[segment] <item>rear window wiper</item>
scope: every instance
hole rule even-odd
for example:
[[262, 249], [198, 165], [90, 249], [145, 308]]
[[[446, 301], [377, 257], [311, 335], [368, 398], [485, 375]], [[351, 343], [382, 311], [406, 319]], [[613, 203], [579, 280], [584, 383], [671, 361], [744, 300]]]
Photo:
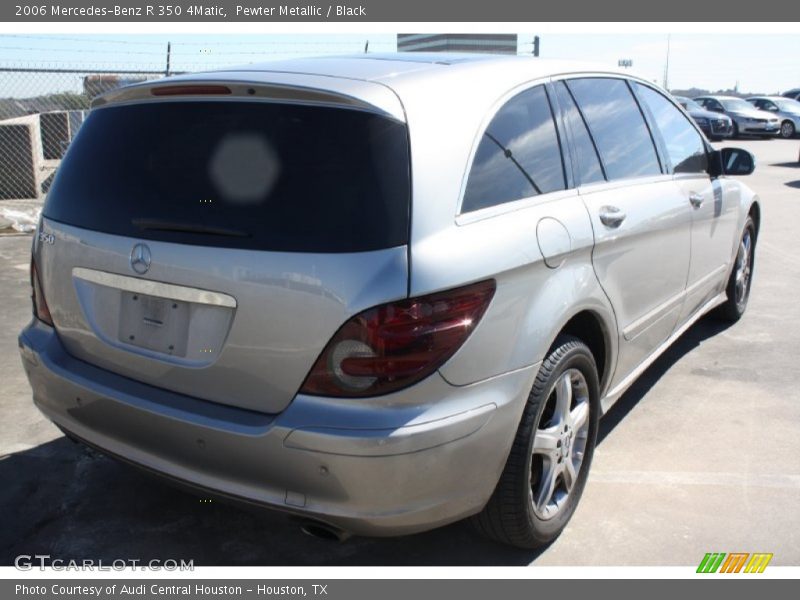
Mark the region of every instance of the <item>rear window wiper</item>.
[[135, 226], [143, 230], [202, 234], [219, 236], [236, 237], [250, 237], [250, 234], [243, 231], [201, 224], [144, 218], [135, 218], [130, 222]]

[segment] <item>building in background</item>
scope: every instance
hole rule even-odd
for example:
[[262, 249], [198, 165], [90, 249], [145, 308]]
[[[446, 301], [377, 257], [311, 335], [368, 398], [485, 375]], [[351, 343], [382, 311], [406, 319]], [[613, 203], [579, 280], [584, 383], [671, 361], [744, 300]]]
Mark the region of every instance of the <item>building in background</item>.
[[471, 52], [509, 54], [517, 54], [518, 45], [517, 34], [397, 34], [397, 49], [401, 52]]

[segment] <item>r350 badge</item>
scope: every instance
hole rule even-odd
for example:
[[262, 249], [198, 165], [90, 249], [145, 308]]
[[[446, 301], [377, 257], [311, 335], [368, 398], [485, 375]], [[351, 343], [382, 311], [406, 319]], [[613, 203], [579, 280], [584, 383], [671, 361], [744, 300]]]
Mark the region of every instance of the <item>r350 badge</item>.
[[49, 244], [53, 245], [55, 241], [55, 236], [51, 233], [47, 233], [43, 231], [39, 231], [38, 238], [40, 242]]

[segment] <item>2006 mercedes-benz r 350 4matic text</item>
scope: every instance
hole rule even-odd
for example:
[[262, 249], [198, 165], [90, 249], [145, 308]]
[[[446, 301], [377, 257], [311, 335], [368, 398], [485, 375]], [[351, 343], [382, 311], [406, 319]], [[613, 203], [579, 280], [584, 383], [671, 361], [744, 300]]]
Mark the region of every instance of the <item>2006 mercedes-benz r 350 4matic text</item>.
[[684, 330], [711, 308], [727, 319], [738, 319], [748, 300], [760, 210], [753, 192], [725, 174], [750, 174], [752, 155], [737, 149], [713, 150], [685, 112], [664, 91], [633, 77], [531, 58], [416, 54], [297, 60], [173, 78], [115, 90], [98, 99], [63, 160], [47, 199], [30, 266], [35, 317], [18, 339], [36, 405], [72, 438], [198, 489], [294, 512], [317, 532], [393, 535], [429, 529], [470, 516], [488, 536], [527, 548], [554, 540], [573, 513], [588, 475], [600, 417], [640, 373]]

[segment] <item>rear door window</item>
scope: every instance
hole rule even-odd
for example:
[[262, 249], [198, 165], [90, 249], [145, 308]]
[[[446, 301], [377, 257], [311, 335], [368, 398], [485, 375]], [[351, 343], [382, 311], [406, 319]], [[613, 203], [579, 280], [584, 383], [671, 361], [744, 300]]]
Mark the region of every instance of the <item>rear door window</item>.
[[555, 87], [559, 105], [569, 128], [572, 139], [572, 145], [575, 155], [575, 175], [577, 179], [577, 185], [584, 185], [600, 181], [606, 181], [595, 145], [586, 126], [585, 122], [564, 82], [556, 82]]
[[569, 80], [567, 84], [587, 123], [600, 154], [608, 179], [613, 180], [660, 174], [661, 170], [654, 144], [640, 109], [626, 82], [621, 79], [588, 78]]
[[300, 252], [356, 252], [404, 245], [408, 242], [410, 195], [408, 139], [406, 125], [373, 113], [335, 108], [256, 102], [216, 101], [170, 101], [106, 107], [91, 111], [62, 162], [42, 212], [47, 218], [91, 230], [132, 237], [189, 244], [249, 249]]
[[497, 113], [488, 126], [479, 143], [468, 178], [461, 212], [468, 212], [566, 188], [560, 145], [550, 104], [544, 86], [536, 86], [517, 95], [507, 102]]

